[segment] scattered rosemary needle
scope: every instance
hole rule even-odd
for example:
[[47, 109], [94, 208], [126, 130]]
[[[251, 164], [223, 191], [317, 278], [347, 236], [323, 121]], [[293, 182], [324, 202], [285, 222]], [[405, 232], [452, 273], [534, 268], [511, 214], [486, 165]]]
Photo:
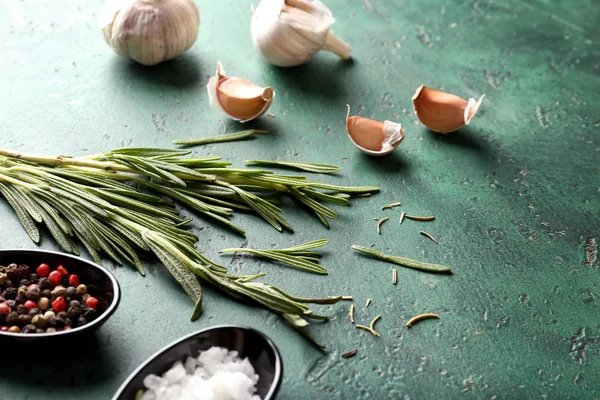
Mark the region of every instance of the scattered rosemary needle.
[[344, 358], [348, 358], [352, 357], [357, 354], [357, 349], [352, 349], [354, 350], [351, 350], [342, 354], [341, 356]]
[[434, 242], [439, 245], [439, 242], [430, 234], [424, 231], [419, 231], [420, 234], [427, 237]]
[[400, 216], [399, 224], [400, 223], [401, 225], [406, 215], [406, 212], [402, 212]]
[[389, 217], [386, 217], [378, 221], [377, 226], [377, 230], [378, 234], [381, 234], [381, 228], [382, 224], [389, 220]]
[[355, 325], [355, 328], [365, 330], [371, 333], [372, 335], [380, 337], [379, 336], [379, 334], [375, 331], [369, 327], [364, 325]]
[[[377, 315], [371, 322], [369, 326], [370, 329], [374, 332], [376, 332], [374, 328], [375, 325], [378, 320], [381, 319], [382, 315]], [[377, 336], [379, 336], [378, 333]]]
[[435, 216], [417, 216], [405, 215], [405, 217], [412, 220], [421, 221], [431, 221], [435, 220]]
[[356, 196], [360, 197], [371, 197], [371, 193], [361, 193]]
[[392, 271], [392, 281], [393, 285], [396, 285], [397, 283], [397, 270], [394, 268]]
[[354, 312], [355, 307], [353, 303], [350, 307], [350, 311], [349, 314], [351, 323], [353, 324], [355, 323]]
[[375, 221], [378, 221], [380, 219], [378, 218], [371, 218]]
[[407, 327], [411, 327], [414, 323], [424, 319], [435, 318], [439, 319], [439, 315], [435, 314], [428, 313], [426, 314], [422, 314], [414, 317], [409, 320], [406, 324]]
[[201, 138], [177, 139], [172, 141], [172, 144], [187, 146], [196, 146], [209, 144], [226, 142], [235, 141], [246, 139], [252, 137], [255, 133], [266, 134], [269, 132], [265, 130], [258, 130], [252, 129], [229, 134], [225, 134]]
[[353, 297], [351, 296], [341, 296], [341, 300], [348, 301], [352, 301], [353, 299]]
[[276, 118], [276, 115], [272, 113], [268, 113], [266, 114], [268, 117], [275, 118]]
[[405, 267], [428, 272], [452, 272], [452, 270], [449, 266], [426, 263], [403, 257], [393, 256], [389, 256], [381, 252], [359, 245], [352, 245], [352, 249], [361, 253], [377, 259], [399, 265]]
[[369, 298], [367, 298], [366, 302], [365, 307], [368, 307], [371, 303], [371, 299]]
[[383, 206], [382, 209], [382, 210], [391, 209], [395, 207], [401, 206], [401, 204], [400, 202], [397, 202], [389, 204]]

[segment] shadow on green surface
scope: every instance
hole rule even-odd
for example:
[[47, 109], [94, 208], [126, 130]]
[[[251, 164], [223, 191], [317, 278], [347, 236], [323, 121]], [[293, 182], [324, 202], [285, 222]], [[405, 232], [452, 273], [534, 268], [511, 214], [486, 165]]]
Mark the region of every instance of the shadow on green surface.
[[484, 140], [482, 134], [467, 126], [466, 126], [457, 131], [447, 134], [442, 134], [426, 129], [429, 135], [436, 140], [449, 145], [475, 150], [484, 153], [489, 153], [490, 150]]
[[322, 55], [318, 56], [306, 63], [296, 67], [286, 68], [271, 66], [272, 70], [282, 84], [277, 86], [284, 87], [294, 92], [325, 95], [330, 96], [334, 98], [345, 95], [352, 91], [352, 86], [348, 82], [350, 75], [355, 64], [353, 60], [336, 60]]
[[407, 173], [411, 170], [411, 165], [409, 161], [398, 152], [396, 151], [387, 155], [379, 157], [370, 156], [361, 152], [360, 155], [364, 162], [369, 165], [370, 168], [379, 172], [387, 172], [385, 173], [394, 172], [392, 173], [403, 172]]
[[180, 88], [188, 88], [204, 84], [202, 79], [203, 71], [200, 60], [198, 57], [191, 53], [185, 53], [180, 56], [172, 60], [167, 61], [154, 66], [145, 66], [133, 61], [118, 59], [111, 66], [112, 72], [122, 76], [127, 82], [149, 83], [162, 86], [166, 86]]
[[119, 372], [111, 367], [108, 362], [110, 348], [104, 347], [94, 334], [84, 334], [74, 338], [34, 341], [36, 342], [9, 342], [0, 341], [4, 348], [0, 370], [0, 380], [11, 385], [18, 385], [27, 386], [43, 384], [49, 392], [53, 392], [53, 387], [59, 388], [101, 384], [115, 379]]

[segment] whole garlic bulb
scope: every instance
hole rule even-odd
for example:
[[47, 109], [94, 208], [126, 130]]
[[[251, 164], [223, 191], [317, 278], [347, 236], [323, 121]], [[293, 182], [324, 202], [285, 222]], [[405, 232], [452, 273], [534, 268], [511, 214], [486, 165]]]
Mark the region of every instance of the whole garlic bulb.
[[200, 19], [198, 10], [193, 0], [109, 0], [100, 15], [99, 20], [100, 28], [107, 43], [120, 56], [134, 60], [143, 65], [151, 66], [176, 57], [191, 47], [197, 39]]
[[277, 66], [288, 67], [300, 65], [307, 61], [322, 49], [333, 52], [343, 59], [350, 59], [351, 47], [335, 35], [330, 29], [335, 20], [332, 16], [331, 12], [324, 4], [317, 0], [262, 0], [254, 12], [251, 24], [251, 30], [254, 44], [265, 58], [271, 63]]

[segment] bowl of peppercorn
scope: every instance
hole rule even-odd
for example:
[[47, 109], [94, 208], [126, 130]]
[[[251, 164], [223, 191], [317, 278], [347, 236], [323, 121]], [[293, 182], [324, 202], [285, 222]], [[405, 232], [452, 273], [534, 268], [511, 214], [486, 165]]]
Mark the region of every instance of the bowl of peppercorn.
[[38, 250], [0, 250], [0, 338], [28, 341], [54, 337], [61, 337], [93, 331], [103, 324], [115, 311], [120, 301], [120, 293], [119, 286], [114, 276], [103, 267], [79, 257], [57, 252]]

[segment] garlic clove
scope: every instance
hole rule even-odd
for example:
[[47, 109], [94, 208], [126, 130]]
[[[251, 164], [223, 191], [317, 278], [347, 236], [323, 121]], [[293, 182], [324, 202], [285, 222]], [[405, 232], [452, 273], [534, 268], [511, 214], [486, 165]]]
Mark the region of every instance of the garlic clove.
[[270, 87], [260, 87], [240, 78], [226, 76], [222, 63], [218, 61], [216, 74], [209, 81], [207, 88], [210, 105], [215, 109], [225, 114], [232, 119], [242, 122], [246, 122], [259, 117], [267, 111], [274, 99], [275, 93]]
[[99, 17], [99, 26], [107, 43], [120, 56], [134, 60], [141, 64], [149, 66], [174, 58], [190, 48], [197, 39], [200, 19], [198, 9], [193, 0], [108, 0]]
[[402, 129], [401, 124], [388, 121], [381, 122], [357, 116], [349, 117], [350, 108], [347, 104], [348, 110], [346, 120], [346, 127], [349, 138], [360, 150], [367, 154], [374, 156], [382, 156], [391, 153], [401, 143], [405, 136], [404, 130]]
[[322, 49], [333, 52], [344, 59], [350, 58], [351, 50], [350, 46], [334, 34], [330, 29], [335, 20], [332, 16], [331, 12], [324, 4], [317, 0], [262, 0], [254, 12], [251, 25], [251, 30], [254, 44], [265, 58], [272, 64], [284, 67], [297, 66], [307, 61]]
[[480, 106], [485, 95], [481, 96], [477, 102], [472, 98], [467, 101], [455, 95], [443, 92], [423, 86], [421, 86], [416, 91], [412, 99], [415, 113], [424, 126], [433, 131], [443, 133], [447, 133], [455, 131], [468, 124], [476, 114]]

